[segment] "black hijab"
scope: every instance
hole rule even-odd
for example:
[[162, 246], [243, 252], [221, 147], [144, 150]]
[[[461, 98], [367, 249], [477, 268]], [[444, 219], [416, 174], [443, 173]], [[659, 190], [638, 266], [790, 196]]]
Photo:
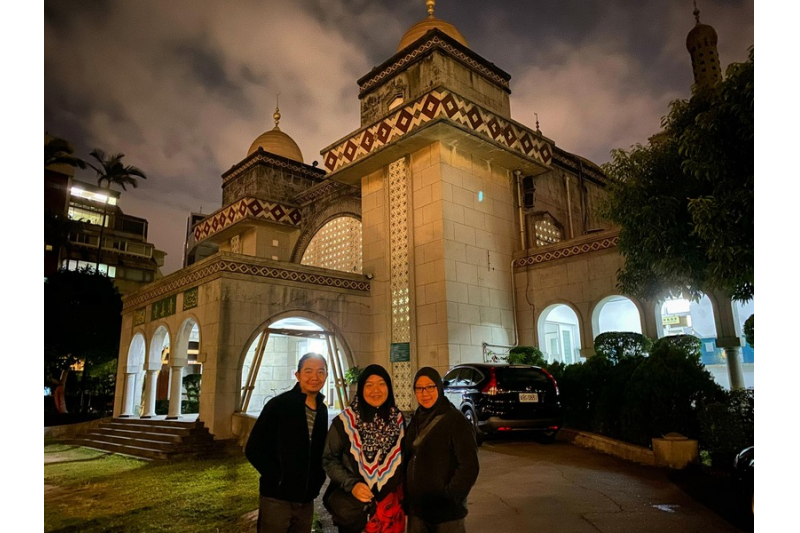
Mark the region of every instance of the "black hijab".
[[[367, 422], [371, 422], [376, 414], [387, 422], [391, 417], [392, 408], [396, 407], [392, 383], [391, 379], [388, 373], [382, 366], [375, 364], [371, 364], [362, 371], [358, 378], [356, 398], [353, 402], [358, 409], [360, 417]], [[365, 399], [363, 395], [364, 387], [367, 379], [374, 375], [378, 375], [386, 382], [388, 390], [388, 396], [386, 400], [380, 407], [376, 408], [370, 405]]]
[[[360, 472], [370, 487], [380, 489], [395, 472], [401, 456], [398, 451], [404, 432], [402, 412], [396, 407], [390, 375], [381, 365], [373, 364], [365, 368], [359, 376], [356, 395], [347, 410], [342, 413], [343, 419], [351, 421], [344, 427], [351, 439], [351, 452], [357, 460]], [[367, 378], [377, 374], [387, 383], [388, 395], [386, 401], [376, 409], [364, 399], [363, 391]], [[354, 444], [352, 430], [358, 431], [359, 438]], [[385, 467], [375, 470], [376, 462]]]
[[436, 401], [430, 408], [426, 408], [421, 405], [419, 405], [412, 419], [412, 423], [416, 425], [418, 431], [421, 431], [435, 416], [444, 412], [449, 406], [449, 401], [444, 395], [442, 379], [438, 371], [431, 367], [424, 367], [419, 369], [414, 378], [413, 385], [415, 388], [420, 377], [424, 376], [429, 378], [436, 385], [438, 393]]

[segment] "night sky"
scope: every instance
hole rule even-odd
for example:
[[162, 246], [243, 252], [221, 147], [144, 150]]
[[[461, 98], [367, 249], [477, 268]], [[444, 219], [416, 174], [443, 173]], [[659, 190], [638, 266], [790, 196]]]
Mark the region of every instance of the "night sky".
[[[168, 253], [164, 274], [180, 268], [187, 215], [192, 211], [210, 213], [221, 206], [221, 174], [244, 158], [253, 139], [271, 127], [276, 95], [280, 93], [281, 128], [299, 144], [307, 164], [320, 159], [319, 151], [360, 127], [356, 80], [394, 54], [404, 31], [427, 15], [424, 0], [369, 1], [365, 0], [98, 1], [48, 0], [44, 3], [44, 131], [71, 141], [82, 158], [94, 147], [126, 154], [125, 162], [142, 168], [149, 178], [137, 189], [122, 193], [120, 205], [124, 212], [150, 220], [149, 240]], [[671, 100], [689, 97], [693, 74], [684, 39], [695, 24], [692, 1], [588, 0], [531, 1], [438, 0], [435, 16], [455, 25], [467, 39], [471, 49], [510, 74], [512, 118], [534, 129], [537, 112], [542, 132], [562, 148], [601, 164], [607, 162], [612, 148], [628, 148], [657, 132]], [[721, 66], [745, 60], [754, 39], [753, 0], [700, 0], [701, 21], [716, 28]], [[76, 179], [96, 183], [93, 171], [78, 171]]]

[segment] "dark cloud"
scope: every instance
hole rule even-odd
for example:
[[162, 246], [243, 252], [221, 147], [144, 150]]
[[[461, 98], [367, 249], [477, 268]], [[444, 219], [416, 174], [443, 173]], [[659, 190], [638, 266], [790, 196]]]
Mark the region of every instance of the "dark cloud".
[[[95, 147], [126, 154], [127, 162], [143, 168], [149, 177], [137, 190], [122, 193], [122, 210], [150, 220], [150, 240], [169, 253], [166, 273], [179, 268], [188, 212], [211, 212], [221, 206], [220, 174], [242, 159], [254, 139], [271, 126], [276, 97], [280, 93], [281, 129], [296, 139], [308, 163], [319, 159], [319, 151], [359, 127], [358, 79], [394, 54], [405, 30], [427, 16], [423, 0], [239, 0], [224, 2], [209, 0], [111, 0], [87, 2], [79, 0], [46, 0], [44, 4], [44, 124], [47, 131], [70, 139], [83, 156]], [[538, 112], [543, 132], [560, 146], [602, 164], [612, 149], [644, 141], [657, 130], [671, 100], [688, 97], [692, 76], [684, 39], [694, 23], [692, 2], [597, 0], [526, 1], [438, 0], [435, 15], [457, 26], [476, 52], [512, 75], [512, 118], [532, 127]], [[701, 19], [717, 28], [722, 66], [745, 59], [753, 38], [753, 1], [703, 1]], [[93, 182], [92, 172], [84, 171], [77, 178]]]

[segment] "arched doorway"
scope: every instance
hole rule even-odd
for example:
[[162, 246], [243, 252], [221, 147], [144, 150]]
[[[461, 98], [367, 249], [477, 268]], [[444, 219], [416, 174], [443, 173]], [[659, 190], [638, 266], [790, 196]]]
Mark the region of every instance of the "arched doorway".
[[322, 354], [328, 362], [328, 382], [323, 390], [332, 409], [340, 409], [349, 402], [348, 392], [343, 383], [343, 374], [350, 365], [348, 361], [352, 359], [345, 343], [332, 329], [324, 326], [323, 321], [301, 316], [290, 316], [271, 321], [257, 333], [250, 343], [245, 353], [241, 377], [241, 393], [239, 411], [257, 415], [269, 399], [293, 387], [296, 382], [294, 375], [300, 357], [307, 352], [316, 352]]
[[592, 320], [593, 328], [593, 338], [596, 338], [599, 334], [607, 332], [627, 332], [642, 333], [641, 316], [638, 308], [634, 302], [625, 296], [615, 295], [602, 299], [594, 309]]
[[141, 405], [142, 393], [142, 384], [144, 376], [144, 364], [146, 352], [146, 342], [143, 333], [136, 333], [133, 337], [129, 346], [126, 365], [124, 371], [123, 396], [122, 402], [121, 417], [132, 417], [137, 415], [137, 406]]
[[737, 334], [742, 340], [742, 369], [745, 388], [754, 388], [754, 347], [749, 344], [746, 340], [744, 330], [744, 325], [747, 319], [754, 314], [754, 299], [744, 302], [732, 301], [732, 307]]
[[572, 364], [580, 361], [580, 330], [578, 316], [572, 308], [564, 304], [554, 304], [546, 308], [542, 313], [539, 319], [538, 328], [540, 349], [546, 357], [548, 363], [556, 361], [566, 364]]
[[141, 418], [152, 418], [157, 416], [156, 409], [156, 401], [158, 390], [158, 384], [159, 376], [165, 361], [169, 361], [170, 351], [170, 336], [166, 326], [162, 325], [156, 329], [151, 342], [147, 358], [145, 362], [145, 369], [144, 390], [142, 395]]

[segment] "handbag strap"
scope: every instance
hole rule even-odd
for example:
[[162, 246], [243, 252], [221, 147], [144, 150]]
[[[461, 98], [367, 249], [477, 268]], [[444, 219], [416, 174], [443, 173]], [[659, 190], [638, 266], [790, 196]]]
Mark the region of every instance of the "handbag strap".
[[412, 453], [415, 452], [419, 445], [422, 441], [428, 434], [431, 430], [444, 416], [443, 414], [439, 414], [433, 418], [430, 422], [419, 434], [415, 439], [412, 444]]

